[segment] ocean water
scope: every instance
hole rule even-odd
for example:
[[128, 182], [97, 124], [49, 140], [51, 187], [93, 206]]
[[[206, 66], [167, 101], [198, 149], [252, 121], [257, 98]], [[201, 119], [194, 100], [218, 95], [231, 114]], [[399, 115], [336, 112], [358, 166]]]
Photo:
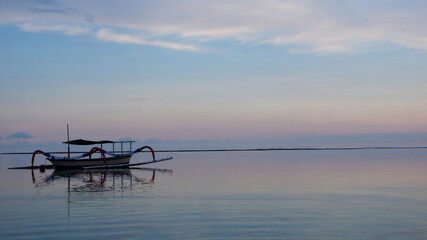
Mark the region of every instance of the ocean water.
[[[427, 239], [427, 149], [405, 150], [292, 151], [180, 153], [160, 153], [159, 158], [173, 156], [174, 160], [153, 164], [142, 168], [111, 170], [58, 172], [53, 170], [42, 172], [38, 170], [9, 170], [8, 167], [25, 166], [30, 164], [31, 155], [0, 155], [0, 239], [205, 239]], [[138, 162], [150, 156], [142, 154], [134, 156], [131, 162]], [[39, 164], [45, 163], [38, 158]]]

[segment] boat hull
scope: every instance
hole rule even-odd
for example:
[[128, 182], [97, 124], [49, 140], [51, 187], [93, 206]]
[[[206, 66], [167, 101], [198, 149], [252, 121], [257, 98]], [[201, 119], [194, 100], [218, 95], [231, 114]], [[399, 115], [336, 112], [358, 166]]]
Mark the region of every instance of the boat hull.
[[56, 168], [77, 168], [93, 166], [99, 166], [117, 164], [129, 164], [131, 156], [123, 156], [125, 157], [110, 158], [106, 158], [106, 162], [104, 164], [104, 160], [103, 158], [83, 159], [76, 159], [72, 160], [64, 159], [48, 159], [55, 167]]

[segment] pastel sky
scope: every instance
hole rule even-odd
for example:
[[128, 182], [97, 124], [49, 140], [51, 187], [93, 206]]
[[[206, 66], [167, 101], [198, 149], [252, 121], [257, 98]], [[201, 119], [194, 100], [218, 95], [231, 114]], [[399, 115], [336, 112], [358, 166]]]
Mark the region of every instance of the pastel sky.
[[1, 0], [0, 8], [0, 141], [10, 141], [11, 136], [24, 136], [35, 141], [64, 141], [66, 124], [71, 124], [72, 138], [115, 139], [123, 137], [142, 139], [275, 139], [291, 136], [427, 133], [427, 0], [249, 0], [242, 1], [166, 0], [146, 1], [76, 0]]

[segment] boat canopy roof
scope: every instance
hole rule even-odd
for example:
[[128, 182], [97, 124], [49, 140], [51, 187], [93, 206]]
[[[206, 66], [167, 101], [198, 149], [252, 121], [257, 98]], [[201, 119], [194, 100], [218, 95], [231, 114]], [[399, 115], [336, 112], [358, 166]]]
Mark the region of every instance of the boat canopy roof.
[[116, 143], [131, 143], [136, 141], [113, 141], [109, 140], [95, 141], [80, 139], [77, 139], [69, 141], [62, 142], [66, 144], [77, 145], [94, 145], [99, 144]]

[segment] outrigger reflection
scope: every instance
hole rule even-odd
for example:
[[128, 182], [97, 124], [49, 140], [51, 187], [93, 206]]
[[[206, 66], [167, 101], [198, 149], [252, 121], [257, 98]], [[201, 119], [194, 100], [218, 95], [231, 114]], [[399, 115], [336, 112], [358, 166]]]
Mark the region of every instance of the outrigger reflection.
[[[33, 153], [31, 163], [31, 168], [34, 168], [34, 159], [37, 154], [43, 154], [49, 162], [50, 161], [55, 168], [114, 168], [134, 166], [147, 164], [174, 159], [172, 157], [156, 160], [154, 150], [149, 146], [144, 146], [133, 151], [132, 150], [132, 144], [136, 141], [112, 141], [108, 140], [98, 141], [94, 141], [79, 139], [68, 141], [62, 143], [68, 144], [68, 156], [57, 156], [50, 153], [46, 153], [41, 150], [37, 150]], [[130, 160], [133, 154], [140, 152], [144, 149], [148, 149], [152, 155], [152, 161], [130, 164]], [[88, 152], [75, 156], [71, 156], [70, 151], [70, 145], [98, 145], [99, 143], [100, 147], [94, 147]], [[108, 151], [102, 148], [106, 144], [112, 144], [114, 150]], [[99, 158], [92, 158], [92, 155], [97, 152], [101, 153]], [[123, 144], [129, 144], [129, 151], [123, 150]], [[120, 151], [115, 151], [115, 145], [120, 143]]]

